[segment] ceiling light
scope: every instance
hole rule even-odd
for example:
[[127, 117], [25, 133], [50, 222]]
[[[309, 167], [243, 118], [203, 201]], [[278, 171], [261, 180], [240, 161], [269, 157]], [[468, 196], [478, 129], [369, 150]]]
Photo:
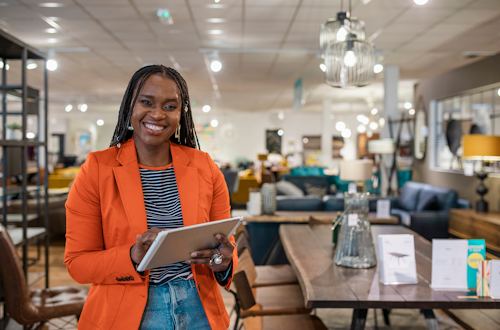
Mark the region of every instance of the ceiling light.
[[369, 125], [370, 129], [375, 130], [378, 128], [378, 124], [375, 122], [371, 122]]
[[27, 132], [26, 135], [26, 136], [28, 139], [32, 139], [35, 138], [35, 133], [31, 132]]
[[221, 1], [219, 0], [213, 0], [216, 2], [214, 3], [219, 3]]
[[219, 60], [215, 60], [211, 62], [211, 66], [210, 66], [212, 71], [215, 72], [219, 72], [221, 70], [222, 66], [221, 62]]
[[218, 18], [210, 18], [206, 20], [206, 22], [211, 23], [222, 23], [226, 22], [226, 19]]
[[210, 30], [209, 29], [208, 34], [217, 35], [223, 34], [223, 31], [221, 30]]
[[104, 124], [104, 120], [100, 119], [98, 120], [97, 120], [96, 124], [99, 126], [103, 126]]
[[346, 29], [345, 29], [343, 25], [337, 32], [336, 37], [337, 41], [345, 41], [345, 39], [348, 33]]
[[214, 118], [211, 122], [211, 126], [213, 127], [217, 127], [218, 125], [218, 121], [215, 119]]
[[26, 68], [29, 70], [36, 69], [37, 67], [37, 63], [36, 63], [32, 60], [28, 60]]
[[57, 61], [52, 59], [46, 62], [46, 68], [50, 71], [55, 71], [57, 69], [58, 65]]
[[59, 32], [58, 31], [58, 30], [54, 28], [47, 28], [49, 29], [45, 29], [46, 34], [47, 33], [51, 33], [51, 34]]
[[208, 113], [211, 109], [210, 105], [204, 105], [202, 108], [202, 110], [204, 113]]
[[348, 50], [345, 55], [344, 58], [344, 64], [348, 67], [352, 67], [356, 64], [357, 60], [354, 51], [350, 50]]
[[327, 67], [326, 66], [324, 63], [321, 63], [319, 66], [322, 71], [325, 72], [326, 72]]
[[361, 122], [363, 122], [363, 118], [366, 116], [361, 115], [357, 115], [356, 119]]
[[359, 133], [364, 133], [366, 130], [366, 126], [365, 126], [361, 124], [362, 125], [359, 125], [357, 129]]
[[47, 40], [49, 41], [47, 42], [52, 43], [57, 43], [57, 39], [53, 38], [51, 38]]
[[409, 112], [410, 115], [415, 115], [415, 110], [414, 109], [410, 109]]
[[407, 109], [411, 109], [412, 105], [413, 104], [409, 102], [405, 102], [404, 104], [404, 108]]
[[307, 144], [309, 141], [310, 140], [306, 137], [304, 137], [302, 141], [304, 144]]
[[414, 3], [418, 5], [424, 5], [429, 1], [427, 0], [414, 0]]
[[161, 23], [167, 25], [173, 25], [174, 22], [172, 17], [169, 11], [170, 10], [165, 8], [161, 8], [157, 10], [157, 15]]
[[384, 68], [383, 65], [379, 64], [376, 64], [374, 67], [374, 73], [378, 73], [382, 72]]
[[346, 127], [345, 123], [341, 121], [340, 121], [338, 122], [337, 122], [335, 126], [336, 130], [340, 132], [344, 130]]
[[384, 127], [385, 123], [385, 118], [380, 118], [379, 121], [379, 125], [380, 127]]
[[367, 133], [366, 132], [368, 138], [371, 138], [373, 136], [373, 132], [370, 130], [368, 130]]
[[39, 3], [38, 6], [40, 7], [53, 8], [62, 7], [66, 5], [62, 3]]
[[497, 93], [500, 97], [500, 88], [497, 92]]
[[283, 110], [280, 110], [278, 114], [278, 118], [281, 120], [284, 120], [285, 117], [284, 112]]
[[371, 111], [371, 112], [372, 115], [376, 115], [378, 113], [378, 109], [377, 108], [373, 108]]
[[277, 133], [279, 136], [283, 136], [284, 132], [281, 128], [280, 130], [277, 131]]
[[346, 128], [346, 129], [343, 130], [341, 134], [343, 138], [350, 138], [351, 136], [351, 130]]
[[83, 103], [85, 104], [80, 104], [78, 105], [78, 109], [82, 112], [86, 112], [88, 108], [87, 104]]
[[350, 32], [354, 34], [360, 39], [365, 39], [365, 33], [364, 22], [361, 21], [354, 17], [350, 17], [349, 13], [342, 11], [337, 13], [336, 18], [330, 18], [323, 22], [320, 28], [320, 54], [323, 59], [325, 55], [327, 48], [333, 43], [346, 40]]
[[65, 107], [65, 111], [68, 112], [70, 112], [73, 108], [74, 107], [70, 104], [69, 104]]

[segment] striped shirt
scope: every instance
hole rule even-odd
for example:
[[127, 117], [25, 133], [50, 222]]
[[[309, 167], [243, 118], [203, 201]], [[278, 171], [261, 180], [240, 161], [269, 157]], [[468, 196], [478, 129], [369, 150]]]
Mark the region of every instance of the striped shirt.
[[[171, 164], [165, 167], [153, 168], [139, 165], [143, 191], [147, 219], [148, 229], [154, 227], [162, 229], [169, 229], [183, 227], [183, 221], [180, 200], [173, 166]], [[152, 269], [150, 270], [150, 283], [157, 285], [163, 285], [175, 279], [187, 279], [191, 277], [192, 273], [190, 265], [182, 262]]]

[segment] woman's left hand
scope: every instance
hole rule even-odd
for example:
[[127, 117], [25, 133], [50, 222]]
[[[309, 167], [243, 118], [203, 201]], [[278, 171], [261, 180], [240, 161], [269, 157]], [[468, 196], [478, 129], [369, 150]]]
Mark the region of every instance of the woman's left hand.
[[235, 247], [228, 239], [225, 235], [221, 234], [216, 234], [215, 238], [220, 242], [221, 246], [218, 250], [223, 257], [222, 263], [218, 264], [215, 264], [212, 259], [213, 255], [217, 254], [217, 249], [209, 249], [197, 251], [191, 253], [191, 259], [185, 261], [189, 264], [204, 264], [208, 266], [215, 272], [221, 272], [226, 271], [229, 267]]

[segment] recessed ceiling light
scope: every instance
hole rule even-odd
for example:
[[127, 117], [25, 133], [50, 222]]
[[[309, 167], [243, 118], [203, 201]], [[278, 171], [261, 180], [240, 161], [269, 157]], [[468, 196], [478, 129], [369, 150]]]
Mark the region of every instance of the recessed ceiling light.
[[414, 0], [415, 4], [420, 5], [424, 5], [429, 1], [427, 0]]
[[208, 4], [205, 6], [206, 8], [217, 9], [226, 8], [227, 6], [223, 4]]
[[217, 127], [219, 123], [218, 122], [216, 119], [213, 119], [211, 122], [211, 126], [213, 127]]
[[100, 119], [98, 119], [96, 123], [97, 123], [98, 126], [103, 126], [104, 124], [104, 120]]
[[39, 7], [56, 8], [65, 6], [65, 4], [63, 3], [39, 3], [38, 5]]
[[210, 18], [206, 20], [206, 22], [211, 23], [222, 23], [226, 22], [226, 19], [218, 18]]
[[49, 29], [45, 29], [46, 34], [47, 33], [51, 33], [51, 34], [59, 32], [58, 31], [58, 30], [54, 28], [47, 28]]
[[223, 34], [223, 31], [221, 30], [209, 30], [208, 33], [214, 35], [218, 35]]
[[211, 109], [210, 105], [204, 105], [202, 109], [202, 111], [206, 113], [210, 111]]
[[57, 43], [57, 39], [53, 38], [51, 38], [47, 40], [49, 41], [47, 42], [52, 43]]

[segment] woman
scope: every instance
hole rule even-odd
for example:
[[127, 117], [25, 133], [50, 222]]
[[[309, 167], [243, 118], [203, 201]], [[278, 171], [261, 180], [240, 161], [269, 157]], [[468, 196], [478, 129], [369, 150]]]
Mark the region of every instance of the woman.
[[89, 154], [71, 189], [66, 205], [67, 219], [65, 263], [70, 274], [78, 283], [92, 283], [78, 326], [79, 329], [190, 329], [228, 329], [229, 320], [217, 283], [228, 289], [237, 265], [237, 257], [234, 248], [234, 238], [215, 235], [221, 244], [218, 250], [193, 251], [190, 260], [140, 273], [135, 269], [160, 230], [230, 218], [229, 194], [222, 173], [208, 155], [196, 149], [198, 144], [193, 122], [187, 85], [178, 72], [165, 66], [151, 65], [138, 70], [132, 77], [121, 104], [118, 121], [110, 148]]

